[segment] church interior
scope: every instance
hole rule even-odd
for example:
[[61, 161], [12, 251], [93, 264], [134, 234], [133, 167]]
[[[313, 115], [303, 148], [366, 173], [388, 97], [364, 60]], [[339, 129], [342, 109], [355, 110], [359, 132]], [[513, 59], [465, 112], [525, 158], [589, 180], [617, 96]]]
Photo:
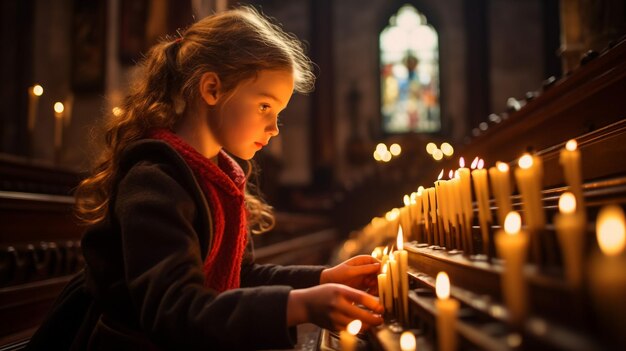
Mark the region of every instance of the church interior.
[[294, 95], [280, 118], [280, 135], [254, 157], [257, 171], [247, 181], [255, 183], [275, 211], [276, 225], [271, 231], [253, 237], [256, 259], [259, 263], [332, 265], [362, 253], [380, 259], [383, 268], [378, 276], [380, 302], [385, 306], [385, 324], [365, 330], [331, 331], [308, 324], [300, 329], [297, 350], [626, 350], [626, 266], [624, 210], [626, 206], [626, 5], [623, 0], [240, 0], [59, 0], [2, 1], [2, 70], [0, 137], [0, 350], [23, 350], [63, 288], [85, 264], [80, 250], [84, 226], [74, 217], [74, 191], [99, 151], [95, 140], [105, 119], [117, 113], [144, 54], [154, 43], [171, 38], [199, 18], [242, 5], [254, 6], [304, 42], [316, 75], [314, 92]]

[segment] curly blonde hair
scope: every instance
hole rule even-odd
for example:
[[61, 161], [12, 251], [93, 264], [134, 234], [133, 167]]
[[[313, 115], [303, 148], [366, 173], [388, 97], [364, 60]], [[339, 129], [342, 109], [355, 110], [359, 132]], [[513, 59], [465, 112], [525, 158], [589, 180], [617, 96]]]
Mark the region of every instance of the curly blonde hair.
[[[75, 192], [77, 216], [86, 224], [93, 224], [102, 221], [107, 214], [113, 179], [123, 150], [134, 141], [144, 138], [151, 129], [166, 128], [171, 130], [181, 117], [185, 104], [197, 98], [200, 79], [205, 72], [216, 72], [220, 79], [225, 97], [231, 94], [239, 83], [255, 77], [259, 71], [269, 69], [290, 70], [294, 73], [295, 91], [305, 93], [312, 91], [315, 79], [310, 59], [305, 55], [302, 43], [294, 36], [285, 32], [277, 25], [253, 8], [246, 6], [220, 13], [203, 19], [195, 23], [181, 33], [181, 37], [175, 40], [166, 39], [152, 47], [140, 64], [140, 69], [117, 115], [110, 115], [106, 121], [103, 147], [90, 175], [80, 183]], [[272, 208], [263, 201], [261, 197], [253, 194], [247, 185], [246, 194], [246, 204], [248, 211], [248, 221], [253, 232], [258, 233], [270, 230], [274, 224]], [[248, 167], [248, 176], [253, 168]]]

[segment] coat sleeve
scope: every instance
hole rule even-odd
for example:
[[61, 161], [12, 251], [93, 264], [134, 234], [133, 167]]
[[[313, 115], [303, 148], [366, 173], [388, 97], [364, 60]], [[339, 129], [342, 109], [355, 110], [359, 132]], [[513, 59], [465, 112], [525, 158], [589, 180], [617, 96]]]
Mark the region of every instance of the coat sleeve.
[[319, 285], [321, 273], [327, 267], [323, 266], [307, 266], [303, 265], [285, 266], [270, 264], [256, 264], [254, 258], [254, 248], [252, 238], [248, 237], [248, 242], [242, 263], [240, 279], [242, 287], [251, 287], [265, 285], [287, 285], [296, 289], [306, 288]]
[[126, 284], [141, 327], [153, 341], [168, 348], [177, 349], [247, 349], [292, 347], [295, 339], [295, 328], [286, 328], [286, 305], [291, 286], [279, 286], [236, 289], [219, 294], [203, 286], [204, 278], [198, 237], [192, 224], [197, 209], [189, 195], [164, 166], [153, 164], [137, 164], [120, 181], [114, 208], [121, 230]]

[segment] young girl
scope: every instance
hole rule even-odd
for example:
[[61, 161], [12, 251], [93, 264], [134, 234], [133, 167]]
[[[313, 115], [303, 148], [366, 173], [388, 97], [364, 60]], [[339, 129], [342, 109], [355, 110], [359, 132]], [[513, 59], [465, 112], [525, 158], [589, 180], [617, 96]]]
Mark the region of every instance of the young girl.
[[[143, 70], [125, 101], [121, 115], [111, 118], [101, 159], [91, 176], [82, 182], [76, 193], [78, 212], [90, 225], [81, 242], [87, 269], [62, 294], [49, 319], [32, 339], [30, 349], [167, 349], [184, 350], [282, 348], [294, 347], [296, 324], [311, 322], [328, 329], [343, 329], [351, 320], [360, 319], [366, 326], [380, 324], [382, 308], [377, 299], [361, 290], [375, 287], [379, 263], [369, 256], [357, 256], [335, 267], [257, 265], [253, 260], [248, 231], [267, 231], [274, 224], [270, 208], [258, 198], [248, 193], [245, 173], [226, 152], [248, 161], [278, 133], [277, 117], [288, 103], [293, 91], [306, 92], [312, 88], [314, 79], [310, 63], [299, 42], [251, 8], [243, 7], [206, 18], [194, 24], [177, 39], [158, 44], [148, 53], [142, 65]], [[44, 336], [53, 334], [58, 340], [63, 332], [72, 336], [58, 345]]]

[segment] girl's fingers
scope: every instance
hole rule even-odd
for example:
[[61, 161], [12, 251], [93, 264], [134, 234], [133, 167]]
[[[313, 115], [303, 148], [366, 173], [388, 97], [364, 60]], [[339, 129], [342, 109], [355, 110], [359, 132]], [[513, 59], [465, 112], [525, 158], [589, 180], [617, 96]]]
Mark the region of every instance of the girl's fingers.
[[351, 320], [358, 319], [365, 323], [369, 325], [380, 325], [383, 321], [382, 317], [375, 315], [370, 312], [359, 307], [351, 303], [351, 301], [343, 299], [338, 306], [339, 311], [346, 315]]
[[378, 298], [364, 292], [349, 287], [345, 287], [342, 292], [342, 294], [348, 301], [360, 304], [373, 311], [377, 313], [382, 313], [384, 310], [383, 306], [379, 303]]

